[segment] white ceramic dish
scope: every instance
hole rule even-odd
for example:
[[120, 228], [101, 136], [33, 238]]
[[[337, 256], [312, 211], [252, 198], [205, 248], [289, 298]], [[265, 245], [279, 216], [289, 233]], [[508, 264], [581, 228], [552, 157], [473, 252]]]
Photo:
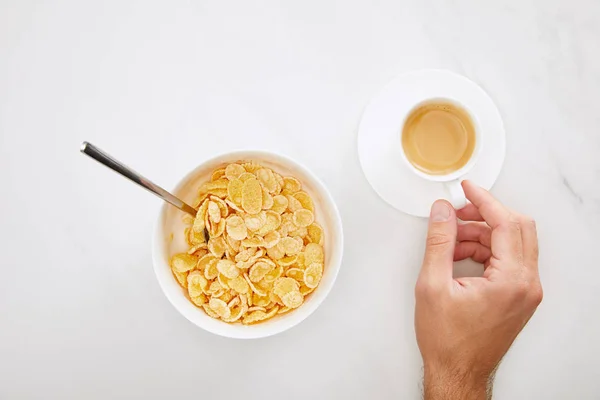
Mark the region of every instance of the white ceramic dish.
[[193, 203], [200, 185], [209, 180], [212, 172], [225, 164], [240, 161], [255, 161], [274, 170], [284, 176], [289, 175], [296, 177], [302, 182], [304, 190], [311, 195], [315, 204], [316, 221], [323, 226], [324, 232], [325, 265], [322, 279], [317, 289], [306, 298], [304, 304], [296, 310], [273, 318], [265, 322], [254, 325], [230, 324], [209, 317], [186, 297], [184, 290], [179, 286], [170, 270], [169, 261], [172, 256], [187, 249], [184, 236], [183, 212], [165, 203], [161, 208], [155, 228], [153, 242], [153, 263], [158, 282], [169, 301], [183, 316], [196, 325], [212, 333], [226, 337], [245, 339], [267, 337], [287, 330], [301, 322], [314, 312], [327, 296], [334, 284], [341, 265], [343, 250], [343, 234], [341, 218], [331, 195], [321, 181], [305, 167], [287, 157], [263, 151], [237, 151], [221, 155], [204, 162], [182, 179], [172, 192], [188, 203]]
[[465, 77], [449, 71], [441, 70], [420, 70], [405, 73], [397, 77], [384, 87], [371, 101], [365, 110], [360, 123], [357, 143], [360, 163], [368, 181], [381, 198], [393, 207], [408, 214], [421, 217], [429, 216], [430, 207], [435, 200], [444, 198], [452, 200], [444, 182], [438, 182], [433, 179], [420, 176], [404, 158], [401, 143], [401, 134], [405, 117], [416, 105], [424, 101], [437, 98], [454, 100], [466, 108], [477, 121], [481, 134], [478, 141], [481, 146], [478, 157], [472, 157], [476, 161], [457, 172], [453, 179], [469, 179], [489, 190], [495, 182], [501, 170], [505, 154], [505, 133], [503, 123], [499, 112], [493, 101], [481, 87]]

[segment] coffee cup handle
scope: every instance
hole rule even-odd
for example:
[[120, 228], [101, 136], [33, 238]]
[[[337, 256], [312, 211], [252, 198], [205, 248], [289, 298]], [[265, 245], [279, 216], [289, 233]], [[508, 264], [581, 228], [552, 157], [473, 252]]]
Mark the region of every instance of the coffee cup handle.
[[445, 185], [448, 195], [448, 200], [456, 210], [463, 208], [467, 205], [467, 200], [465, 196], [464, 191], [461, 184], [461, 181], [457, 179], [452, 181], [446, 182]]

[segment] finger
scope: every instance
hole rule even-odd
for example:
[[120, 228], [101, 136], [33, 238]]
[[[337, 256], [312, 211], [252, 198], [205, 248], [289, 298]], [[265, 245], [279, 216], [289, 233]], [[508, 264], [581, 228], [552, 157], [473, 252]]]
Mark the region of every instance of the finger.
[[454, 261], [460, 261], [469, 258], [479, 263], [483, 264], [487, 262], [492, 255], [491, 249], [477, 242], [464, 241], [456, 244], [454, 252]]
[[451, 282], [452, 278], [453, 257], [457, 231], [457, 221], [454, 209], [447, 201], [439, 200], [433, 204], [431, 211], [424, 259], [419, 279], [431, 284], [443, 284], [443, 282]]
[[467, 223], [458, 225], [457, 238], [458, 242], [467, 241], [471, 241], [478, 242], [485, 246], [489, 248], [491, 247], [491, 238], [492, 230], [487, 224], [480, 222], [471, 222]]
[[491, 241], [492, 245], [491, 246], [494, 257], [501, 261], [509, 261], [500, 265], [512, 268], [521, 268], [524, 261], [522, 235], [521, 223], [518, 217], [512, 214], [509, 217], [507, 222], [503, 222], [496, 228], [492, 230]]
[[525, 266], [533, 269], [537, 272], [538, 262], [538, 257], [539, 253], [537, 231], [535, 220], [527, 216], [519, 215], [519, 217], [521, 224], [521, 231], [523, 247], [523, 253], [525, 264]]
[[516, 268], [521, 266], [523, 262], [523, 249], [521, 233], [520, 220], [499, 202], [488, 192], [469, 181], [464, 181], [463, 186], [466, 196], [478, 209], [485, 221], [492, 229], [491, 246], [494, 257], [500, 260], [512, 261], [504, 265]]
[[473, 204], [469, 203], [463, 208], [456, 211], [458, 218], [464, 221], [484, 221], [484, 220], [479, 211]]
[[510, 212], [486, 190], [476, 185], [470, 181], [463, 181], [462, 184], [467, 199], [476, 207], [480, 214], [488, 225], [494, 228], [509, 220]]

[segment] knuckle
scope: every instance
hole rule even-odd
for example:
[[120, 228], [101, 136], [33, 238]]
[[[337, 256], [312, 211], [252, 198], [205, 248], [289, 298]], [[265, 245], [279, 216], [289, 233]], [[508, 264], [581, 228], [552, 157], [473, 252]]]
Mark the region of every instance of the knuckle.
[[518, 298], [523, 298], [527, 297], [530, 291], [530, 286], [529, 282], [525, 281], [520, 281], [516, 286], [515, 291]]
[[521, 229], [521, 223], [520, 219], [512, 217], [510, 218], [509, 219], [509, 225], [512, 230], [519, 231], [520, 233]]
[[520, 224], [523, 228], [530, 229], [537, 231], [536, 222], [532, 217], [525, 215], [521, 215], [519, 216]]
[[543, 290], [541, 284], [536, 284], [532, 286], [530, 293], [530, 298], [533, 305], [537, 306], [542, 302], [543, 298]]
[[501, 223], [499, 227], [499, 230], [506, 233], [510, 235], [520, 234], [522, 229], [522, 225], [521, 221], [519, 217], [512, 214], [508, 216], [508, 218]]
[[434, 296], [438, 291], [437, 287], [430, 282], [424, 279], [420, 278], [417, 282], [415, 286], [415, 298], [426, 298]]
[[543, 298], [543, 290], [540, 283], [538, 282], [520, 281], [516, 287], [515, 296], [519, 301], [523, 301], [532, 306], [537, 307], [541, 302]]
[[532, 261], [535, 265], [536, 268], [538, 263], [539, 257], [539, 245], [536, 243], [532, 245], [531, 253], [532, 255]]
[[418, 279], [416, 284], [415, 287], [415, 295], [418, 297], [423, 297], [427, 295], [431, 290], [430, 286], [427, 283], [427, 282], [422, 279]]
[[448, 235], [441, 233], [434, 232], [429, 234], [426, 240], [426, 244], [428, 249], [444, 248], [453, 243], [453, 239]]
[[427, 288], [426, 286], [421, 279], [418, 279], [416, 284], [415, 287], [415, 297], [421, 297], [425, 296], [427, 292]]

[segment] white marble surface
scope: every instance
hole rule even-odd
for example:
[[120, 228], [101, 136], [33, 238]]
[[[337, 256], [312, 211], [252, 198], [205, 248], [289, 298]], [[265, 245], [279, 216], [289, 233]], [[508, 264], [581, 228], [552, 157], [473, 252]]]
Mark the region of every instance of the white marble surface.
[[[0, 399], [131, 399], [135, 398], [270, 399], [418, 399], [421, 363], [413, 330], [413, 285], [420, 265], [426, 221], [401, 214], [380, 201], [364, 179], [356, 156], [356, 129], [363, 108], [374, 93], [399, 72], [426, 67], [447, 68], [468, 76], [487, 90], [501, 110], [507, 129], [507, 159], [493, 193], [508, 205], [537, 219], [540, 232], [542, 278], [546, 299], [503, 362], [496, 380], [496, 399], [597, 399], [600, 394], [600, 268], [597, 264], [600, 235], [600, 145], [598, 101], [600, 90], [600, 3], [596, 0], [456, 0], [358, 1], [307, 0], [299, 2], [259, 1], [57, 1], [1, 0], [0, 7], [0, 222], [2, 274], [0, 281]], [[313, 169], [326, 182], [338, 203], [345, 225], [346, 253], [339, 279], [329, 298], [313, 316], [293, 330], [266, 340], [238, 341], [219, 338], [194, 327], [173, 309], [158, 287], [151, 267], [150, 236], [159, 201], [77, 153], [81, 140], [93, 141], [167, 187], [204, 158], [234, 148], [259, 147], [289, 154]]]

